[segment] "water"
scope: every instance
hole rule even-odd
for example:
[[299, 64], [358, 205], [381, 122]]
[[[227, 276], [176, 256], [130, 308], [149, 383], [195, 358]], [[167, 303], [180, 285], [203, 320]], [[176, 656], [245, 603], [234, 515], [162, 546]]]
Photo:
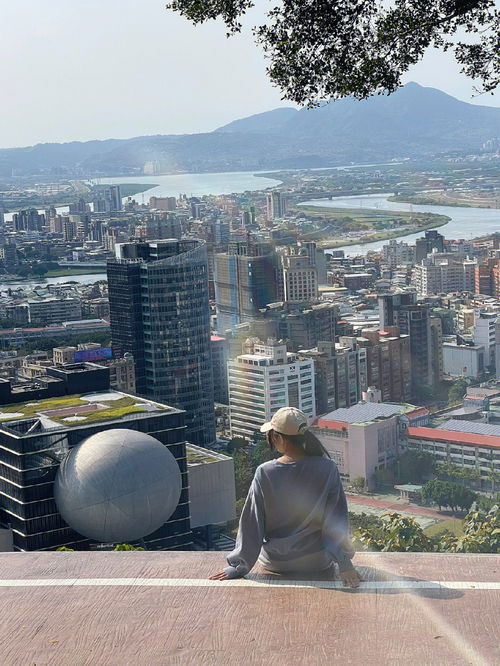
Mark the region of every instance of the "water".
[[[447, 224], [439, 227], [439, 231], [448, 239], [469, 239], [500, 231], [500, 209], [471, 208], [430, 205], [420, 205], [388, 201], [387, 197], [391, 194], [374, 194], [369, 195], [341, 197], [327, 200], [321, 199], [302, 202], [303, 205], [315, 205], [324, 207], [354, 209], [365, 208], [391, 211], [424, 212], [440, 214], [452, 218]], [[370, 250], [380, 250], [389, 240], [382, 240], [371, 243], [359, 244], [340, 247], [334, 249], [344, 249], [346, 255], [363, 254]], [[410, 244], [422, 236], [424, 231], [398, 238]]]
[[100, 184], [121, 184], [134, 183], [155, 184], [156, 186], [143, 193], [136, 194], [133, 198], [140, 199], [143, 195], [146, 202], [152, 196], [160, 197], [171, 196], [178, 196], [182, 193], [188, 196], [217, 195], [259, 190], [279, 186], [282, 181], [262, 176], [257, 173], [249, 172], [229, 172], [221, 173], [174, 174], [154, 176], [139, 176], [104, 178], [100, 180]]
[[60, 277], [47, 278], [34, 280], [34, 279], [14, 281], [0, 281], [0, 291], [5, 291], [10, 288], [14, 290], [16, 289], [31, 290], [37, 287], [44, 287], [51, 284], [60, 284], [70, 282], [76, 282], [82, 285], [87, 284], [92, 284], [100, 280], [107, 280], [107, 276], [106, 273], [95, 273], [97, 274], [60, 276]]

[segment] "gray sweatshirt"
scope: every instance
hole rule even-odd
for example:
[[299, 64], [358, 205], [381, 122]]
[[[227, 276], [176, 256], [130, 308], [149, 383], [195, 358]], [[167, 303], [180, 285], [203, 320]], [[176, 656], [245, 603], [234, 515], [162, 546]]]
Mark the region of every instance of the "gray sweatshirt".
[[305, 457], [291, 463], [282, 463], [275, 460], [264, 463], [257, 468], [241, 515], [235, 550], [227, 556], [229, 566], [224, 569], [230, 578], [242, 577], [250, 571], [258, 559], [269, 570], [278, 572], [295, 571], [307, 571], [312, 572], [327, 568], [336, 560], [341, 571], [352, 569], [351, 558], [355, 555], [348, 533], [348, 517], [346, 501], [337, 467], [331, 459], [319, 457]]

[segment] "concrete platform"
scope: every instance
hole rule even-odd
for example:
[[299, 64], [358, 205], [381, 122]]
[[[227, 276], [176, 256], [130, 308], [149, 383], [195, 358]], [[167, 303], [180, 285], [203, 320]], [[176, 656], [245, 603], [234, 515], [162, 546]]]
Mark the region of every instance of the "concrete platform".
[[366, 581], [356, 591], [345, 589], [335, 579], [297, 580], [256, 571], [248, 579], [227, 582], [209, 581], [206, 577], [225, 565], [222, 553], [137, 552], [59, 553], [1, 553], [0, 606], [0, 665], [152, 665], [163, 664], [294, 665], [327, 664], [370, 666], [487, 665], [500, 664], [500, 555], [393, 554], [358, 554], [355, 561]]

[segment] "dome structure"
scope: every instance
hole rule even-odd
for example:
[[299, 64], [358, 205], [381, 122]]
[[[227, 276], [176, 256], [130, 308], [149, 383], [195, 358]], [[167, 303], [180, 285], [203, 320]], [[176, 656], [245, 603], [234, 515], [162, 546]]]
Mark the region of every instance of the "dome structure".
[[149, 434], [127, 429], [112, 429], [92, 435], [72, 449], [60, 466], [54, 484], [54, 497], [61, 516], [75, 531], [93, 540], [105, 543], [112, 543], [137, 540], [152, 533], [164, 524], [176, 509], [180, 496], [182, 485], [181, 474], [176, 460], [167, 447]]

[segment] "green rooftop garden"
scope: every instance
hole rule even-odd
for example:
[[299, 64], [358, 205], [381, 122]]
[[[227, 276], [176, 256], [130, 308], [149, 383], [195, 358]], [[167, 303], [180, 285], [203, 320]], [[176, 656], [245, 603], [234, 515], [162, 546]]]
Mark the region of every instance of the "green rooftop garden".
[[[53, 421], [67, 427], [74, 427], [109, 420], [117, 419], [129, 414], [147, 412], [147, 402], [135, 397], [127, 396], [113, 400], [105, 399], [90, 402], [80, 395], [73, 395], [36, 401], [0, 406], [0, 423], [23, 418], [32, 418], [44, 414]], [[46, 413], [59, 409], [67, 409], [75, 406], [75, 413], [48, 414]], [[93, 404], [99, 407], [93, 411], [85, 412], [77, 409]], [[155, 411], [160, 411], [162, 407], [156, 407]], [[79, 418], [71, 421], [74, 416]]]

